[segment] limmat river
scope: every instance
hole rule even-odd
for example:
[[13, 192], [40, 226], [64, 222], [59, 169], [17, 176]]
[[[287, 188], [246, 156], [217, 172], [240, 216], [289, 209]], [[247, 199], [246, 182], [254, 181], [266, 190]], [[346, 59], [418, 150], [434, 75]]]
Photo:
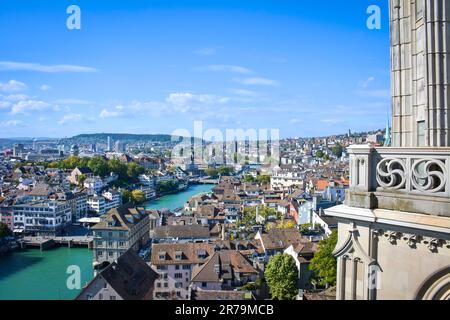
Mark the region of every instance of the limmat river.
[[[0, 300], [70, 300], [76, 297], [80, 290], [76, 289], [70, 290], [67, 285], [67, 280], [72, 274], [68, 268], [72, 266], [79, 267], [81, 281], [80, 283], [82, 287], [91, 280], [93, 276], [92, 263], [92, 251], [84, 248], [74, 248], [61, 247], [42, 252], [37, 249], [29, 249], [15, 252], [0, 256]], [[145, 204], [145, 207], [149, 209], [176, 209], [182, 207], [191, 197], [201, 193], [211, 191], [212, 185], [194, 185], [185, 191], [177, 194], [169, 195]]]

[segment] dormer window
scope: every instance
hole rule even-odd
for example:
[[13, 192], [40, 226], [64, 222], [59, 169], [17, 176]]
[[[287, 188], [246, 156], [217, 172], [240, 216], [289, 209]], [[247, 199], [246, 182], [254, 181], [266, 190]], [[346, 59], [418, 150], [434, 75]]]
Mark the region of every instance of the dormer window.
[[199, 259], [206, 259], [207, 257], [207, 252], [204, 250], [198, 250], [197, 253]]
[[182, 260], [183, 254], [183, 253], [179, 251], [180, 252], [175, 252], [175, 259], [178, 260]]
[[159, 252], [158, 254], [159, 260], [165, 260], [166, 258], [166, 252]]

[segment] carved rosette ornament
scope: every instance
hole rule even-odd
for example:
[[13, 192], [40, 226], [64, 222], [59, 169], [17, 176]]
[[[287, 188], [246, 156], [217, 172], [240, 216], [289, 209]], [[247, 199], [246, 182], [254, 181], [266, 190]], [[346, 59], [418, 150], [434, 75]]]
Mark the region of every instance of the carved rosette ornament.
[[387, 158], [380, 161], [377, 166], [377, 174], [376, 176], [378, 184], [382, 187], [386, 189], [390, 189], [397, 190], [404, 189], [407, 180], [405, 175], [406, 169], [405, 161], [401, 159]]
[[445, 164], [443, 161], [435, 159], [422, 159], [414, 162], [412, 169], [412, 175], [411, 182], [414, 189], [426, 193], [432, 193], [445, 192], [446, 187], [447, 183], [447, 172]]

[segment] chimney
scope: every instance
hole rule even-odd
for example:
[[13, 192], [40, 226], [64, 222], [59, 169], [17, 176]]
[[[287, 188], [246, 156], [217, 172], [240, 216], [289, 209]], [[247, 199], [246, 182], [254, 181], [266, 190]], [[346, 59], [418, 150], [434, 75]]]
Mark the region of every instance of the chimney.
[[222, 241], [225, 241], [225, 224], [222, 224], [221, 227], [221, 237]]

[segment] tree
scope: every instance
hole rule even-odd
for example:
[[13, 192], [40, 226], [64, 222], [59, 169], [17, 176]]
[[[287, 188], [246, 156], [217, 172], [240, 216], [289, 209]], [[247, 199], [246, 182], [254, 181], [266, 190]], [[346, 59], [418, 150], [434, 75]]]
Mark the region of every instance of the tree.
[[324, 152], [322, 150], [318, 150], [315, 155], [316, 158], [323, 158], [324, 156]]
[[258, 176], [256, 180], [258, 180], [256, 181], [262, 184], [269, 184], [271, 181], [271, 176], [269, 175], [261, 175], [259, 176]]
[[332, 151], [333, 155], [337, 157], [338, 158], [342, 157], [343, 149], [343, 147], [341, 145], [337, 144], [334, 147], [333, 145]]
[[127, 165], [127, 174], [129, 178], [136, 179], [139, 175], [144, 173], [145, 171], [145, 169], [134, 162], [132, 162]]
[[232, 174], [234, 170], [230, 167], [227, 167], [223, 166], [225, 167], [221, 167], [218, 169], [218, 173], [222, 176], [228, 176]]
[[87, 176], [83, 174], [79, 175], [77, 178], [78, 186], [82, 187], [83, 186], [85, 181], [87, 178]]
[[6, 237], [12, 234], [11, 233], [11, 232], [6, 224], [0, 222], [0, 238]]
[[122, 198], [124, 203], [128, 203], [128, 202], [132, 201], [132, 194], [130, 190], [124, 189], [122, 192]]
[[245, 181], [243, 182], [251, 183], [256, 182], [256, 179], [251, 175], [245, 175], [243, 180]]
[[103, 177], [107, 175], [108, 175], [108, 163], [104, 158], [100, 157], [94, 157], [88, 161], [88, 166], [92, 171], [94, 174]]
[[146, 197], [144, 192], [140, 190], [133, 190], [131, 193], [131, 197], [134, 203], [138, 203], [136, 204], [142, 203], [146, 201]]
[[205, 171], [206, 174], [212, 178], [217, 178], [219, 174], [218, 170], [214, 168], [207, 168]]
[[310, 232], [312, 228], [312, 224], [308, 223], [301, 225], [300, 228], [300, 233], [305, 234], [309, 233]]
[[337, 260], [335, 256], [334, 258], [333, 252], [337, 244], [337, 231], [334, 231], [329, 238], [320, 242], [318, 250], [312, 260], [309, 268], [315, 272], [315, 276], [314, 277], [319, 284], [326, 287], [333, 286], [336, 284], [337, 264]]
[[293, 300], [298, 294], [297, 284], [298, 276], [298, 271], [293, 257], [286, 254], [279, 254], [270, 258], [270, 259], [265, 271], [265, 278], [269, 288], [272, 298], [278, 300]]

